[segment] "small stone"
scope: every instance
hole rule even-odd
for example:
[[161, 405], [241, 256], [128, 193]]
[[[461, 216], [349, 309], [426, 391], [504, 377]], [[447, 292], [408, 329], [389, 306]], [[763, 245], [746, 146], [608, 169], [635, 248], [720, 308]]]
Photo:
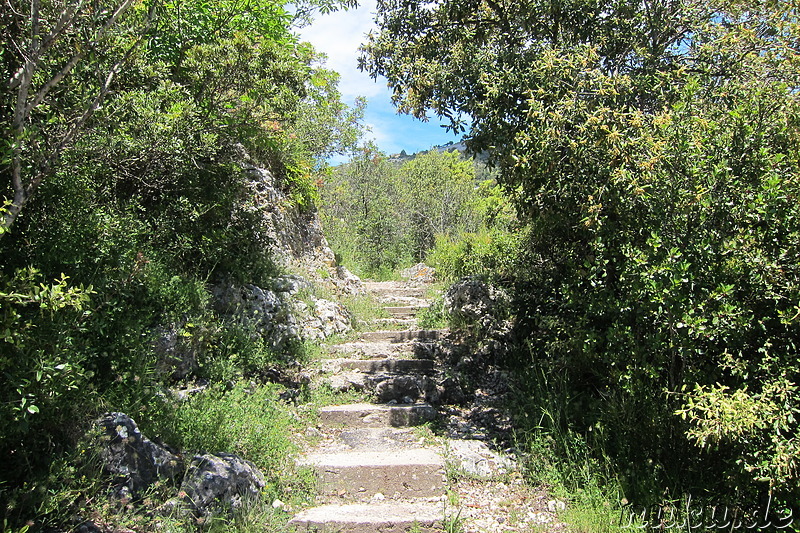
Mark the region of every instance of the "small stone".
[[372, 502], [377, 502], [385, 500], [385, 496], [381, 493], [379, 492], [375, 494], [371, 499]]
[[278, 499], [277, 499], [272, 502], [272, 507], [275, 509], [283, 509], [287, 506], [286, 505], [285, 503]]
[[566, 507], [565, 502], [558, 500], [550, 500], [547, 504], [547, 508], [549, 512], [554, 513], [559, 511], [563, 511]]

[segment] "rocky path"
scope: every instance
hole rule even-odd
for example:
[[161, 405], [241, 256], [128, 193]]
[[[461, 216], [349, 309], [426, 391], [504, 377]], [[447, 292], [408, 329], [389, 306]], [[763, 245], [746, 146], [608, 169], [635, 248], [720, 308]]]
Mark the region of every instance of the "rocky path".
[[321, 377], [338, 390], [353, 389], [371, 391], [375, 403], [357, 403], [324, 407], [319, 410], [319, 443], [301, 458], [301, 463], [315, 469], [319, 482], [316, 506], [300, 512], [289, 522], [296, 530], [326, 533], [359, 533], [528, 531], [533, 526], [539, 531], [554, 531], [561, 528], [541, 528], [555, 521], [555, 509], [548, 509], [546, 496], [526, 491], [521, 477], [514, 469], [513, 462], [497, 454], [482, 441], [436, 436], [430, 429], [417, 427], [441, 418], [435, 405], [447, 399], [448, 392], [437, 362], [423, 355], [432, 351], [419, 348], [444, 335], [445, 331], [427, 331], [416, 328], [416, 312], [430, 303], [424, 297], [425, 289], [393, 282], [365, 283], [367, 289], [380, 300], [391, 317], [378, 322], [375, 330], [361, 335], [360, 339], [332, 347], [333, 358], [325, 362]]

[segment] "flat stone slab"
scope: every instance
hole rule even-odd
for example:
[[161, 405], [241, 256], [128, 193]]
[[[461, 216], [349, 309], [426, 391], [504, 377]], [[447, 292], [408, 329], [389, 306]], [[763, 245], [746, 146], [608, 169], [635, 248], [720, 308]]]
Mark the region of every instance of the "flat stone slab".
[[378, 295], [404, 296], [409, 297], [423, 297], [426, 291], [426, 287], [401, 285], [394, 282], [364, 282], [364, 286], [367, 292]]
[[393, 451], [328, 453], [309, 454], [301, 459], [300, 464], [315, 467], [320, 483], [319, 493], [354, 499], [369, 499], [379, 493], [388, 498], [423, 498], [443, 495], [444, 489], [444, 460], [440, 454], [430, 448], [410, 448]]
[[447, 330], [411, 330], [395, 331], [387, 330], [385, 331], [380, 331], [366, 332], [361, 334], [361, 339], [365, 341], [376, 342], [387, 341], [397, 343], [406, 342], [416, 340], [424, 341], [429, 340], [437, 340], [443, 337]]
[[407, 356], [412, 352], [412, 348], [409, 344], [397, 343], [389, 340], [378, 342], [373, 342], [357, 341], [331, 346], [331, 353], [339, 353], [368, 358], [384, 358], [390, 356], [396, 356], [400, 358]]
[[400, 451], [409, 449], [429, 447], [431, 444], [430, 440], [420, 436], [413, 428], [399, 428], [386, 427], [382, 428], [366, 428], [335, 430], [328, 435], [333, 437], [319, 443], [315, 449], [314, 453], [338, 453], [354, 451]]
[[322, 533], [400, 533], [415, 531], [422, 533], [432, 533], [440, 530], [444, 519], [442, 503], [420, 502], [387, 502], [385, 503], [338, 505], [327, 505], [313, 508], [300, 512], [288, 524], [300, 531], [312, 531]]
[[481, 479], [490, 479], [497, 476], [502, 476], [517, 468], [513, 460], [494, 451], [483, 441], [468, 439], [449, 439], [446, 448], [447, 461], [453, 467], [474, 478]]
[[396, 317], [404, 317], [413, 316], [420, 310], [428, 306], [387, 306], [383, 308], [390, 314]]
[[361, 403], [319, 408], [320, 423], [329, 426], [371, 427], [401, 427], [419, 425], [435, 419], [437, 415], [435, 408], [428, 404], [396, 405], [382, 405]]
[[400, 318], [399, 317], [391, 318], [384, 318], [374, 319], [373, 322], [374, 324], [379, 325], [385, 328], [387, 327], [394, 326], [409, 328], [412, 328], [416, 325], [417, 321], [412, 315], [408, 317]]
[[396, 359], [387, 358], [383, 359], [349, 359], [340, 361], [339, 367], [343, 370], [353, 370], [368, 373], [378, 373], [382, 372], [397, 373], [412, 373], [430, 375], [434, 373], [434, 361], [429, 359]]

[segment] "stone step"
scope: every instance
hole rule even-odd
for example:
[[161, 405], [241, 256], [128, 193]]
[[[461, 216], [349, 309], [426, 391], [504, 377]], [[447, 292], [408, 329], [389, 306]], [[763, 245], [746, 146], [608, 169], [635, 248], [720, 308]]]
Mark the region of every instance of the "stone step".
[[384, 309], [385, 311], [393, 316], [398, 317], [403, 317], [414, 316], [420, 310], [428, 306], [385, 306]]
[[384, 331], [363, 332], [360, 337], [363, 341], [376, 342], [388, 341], [398, 343], [416, 340], [426, 341], [427, 340], [437, 340], [443, 337], [447, 330], [410, 330], [396, 331], [386, 330]]
[[340, 431], [330, 429], [325, 433], [327, 438], [319, 442], [313, 453], [340, 453], [356, 451], [399, 451], [415, 448], [431, 447], [431, 439], [419, 435], [415, 428], [409, 427], [398, 428], [388, 427], [379, 428], [368, 427], [353, 429], [344, 428]]
[[399, 326], [407, 329], [416, 326], [417, 321], [415, 317], [408, 317], [406, 318], [382, 318], [374, 319], [372, 323], [386, 327], [395, 326]]
[[426, 289], [425, 287], [417, 286], [399, 286], [390, 282], [364, 282], [365, 290], [369, 293], [380, 296], [401, 297], [410, 297], [421, 298], [425, 295]]
[[355, 341], [331, 346], [329, 349], [331, 353], [335, 353], [352, 355], [356, 355], [360, 358], [383, 358], [391, 356], [396, 356], [400, 358], [408, 357], [411, 352], [411, 347], [405, 344], [392, 342], [387, 340], [378, 342]]
[[393, 373], [406, 373], [430, 375], [434, 373], [434, 361], [429, 359], [397, 359], [386, 358], [382, 359], [347, 359], [339, 362], [339, 367], [343, 370], [353, 370], [368, 373], [380, 373], [384, 372]]
[[445, 492], [444, 471], [444, 461], [441, 455], [429, 448], [407, 448], [393, 451], [355, 451], [340, 453], [329, 453], [309, 454], [301, 459], [300, 464], [314, 467], [318, 475], [319, 485], [318, 493], [356, 500], [370, 499], [380, 492], [385, 498], [398, 499], [435, 497], [441, 496]]
[[327, 505], [313, 508], [300, 512], [288, 524], [299, 531], [312, 531], [320, 533], [404, 533], [412, 531], [423, 533], [431, 533], [442, 530], [443, 516], [443, 505], [438, 502], [385, 502], [371, 504]]
[[434, 419], [438, 413], [430, 404], [394, 405], [380, 405], [363, 403], [324, 407], [319, 409], [320, 422], [324, 425], [335, 427], [348, 426], [355, 428], [360, 427], [402, 427], [419, 425]]

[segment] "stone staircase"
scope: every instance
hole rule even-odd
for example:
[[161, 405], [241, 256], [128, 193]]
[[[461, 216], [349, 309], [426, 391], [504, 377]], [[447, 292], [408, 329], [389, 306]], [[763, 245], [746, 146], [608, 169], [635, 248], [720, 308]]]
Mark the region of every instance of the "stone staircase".
[[429, 304], [423, 297], [424, 289], [417, 287], [400, 287], [392, 283], [367, 283], [367, 289], [385, 304], [385, 309], [392, 316], [379, 324], [405, 328], [398, 330], [378, 330], [362, 334], [360, 340], [333, 347], [332, 352], [343, 357], [328, 362], [328, 370], [376, 392], [383, 403], [367, 404], [362, 403], [324, 407], [319, 410], [319, 420], [325, 440], [301, 459], [301, 463], [315, 469], [319, 481], [317, 506], [298, 513], [289, 524], [298, 531], [372, 533], [428, 532], [443, 531], [445, 519], [445, 498], [446, 488], [444, 450], [413, 428], [436, 418], [437, 410], [425, 402], [425, 388], [435, 370], [433, 360], [413, 358], [413, 341], [436, 340], [443, 332], [416, 329], [415, 313]]

